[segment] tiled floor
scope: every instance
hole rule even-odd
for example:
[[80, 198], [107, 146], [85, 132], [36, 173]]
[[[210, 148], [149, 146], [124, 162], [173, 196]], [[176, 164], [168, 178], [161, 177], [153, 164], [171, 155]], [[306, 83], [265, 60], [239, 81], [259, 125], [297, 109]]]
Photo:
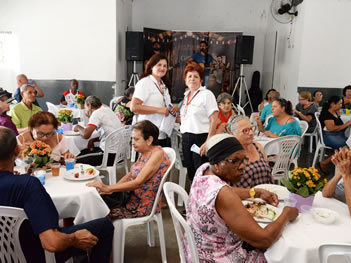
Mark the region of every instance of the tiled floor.
[[[156, 246], [151, 248], [147, 246], [146, 235], [146, 226], [137, 226], [129, 228], [126, 235], [125, 253], [124, 262], [129, 263], [142, 263], [161, 262], [161, 254], [158, 239], [158, 233], [155, 226]], [[179, 262], [178, 246], [177, 245], [175, 234], [171, 217], [168, 209], [163, 209], [162, 211], [166, 243], [167, 253], [167, 262], [172, 263]], [[313, 153], [309, 153], [307, 147], [306, 143], [303, 148], [298, 162], [299, 166], [303, 167], [307, 167], [311, 166], [313, 159]], [[333, 175], [332, 167], [331, 169], [329, 177]]]

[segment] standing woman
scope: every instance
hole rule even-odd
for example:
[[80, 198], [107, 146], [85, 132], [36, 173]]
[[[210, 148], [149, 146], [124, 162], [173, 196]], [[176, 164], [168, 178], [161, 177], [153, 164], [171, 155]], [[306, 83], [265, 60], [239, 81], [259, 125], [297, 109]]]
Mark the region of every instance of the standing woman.
[[[145, 71], [141, 74], [141, 80], [136, 85], [130, 108], [133, 113], [137, 115], [137, 122], [144, 120], [149, 120], [160, 129], [163, 118], [170, 113], [175, 114], [179, 110], [177, 106], [173, 105], [169, 108], [168, 107], [171, 103], [169, 92], [166, 86], [168, 82], [166, 75], [168, 68], [168, 60], [164, 55], [156, 54], [151, 57], [146, 65]], [[160, 130], [158, 141], [158, 145], [165, 147], [170, 147], [170, 138], [168, 138], [167, 134]]]
[[[184, 71], [184, 77], [185, 83], [189, 90], [185, 92], [184, 103], [180, 110], [181, 118], [181, 123], [180, 130], [182, 134], [182, 146], [185, 165], [187, 168], [189, 178], [192, 182], [196, 171], [199, 166], [207, 161], [205, 154], [205, 145], [207, 140], [215, 133], [218, 116], [218, 107], [213, 93], [201, 84], [204, 78], [204, 72], [202, 67], [197, 64], [189, 64]], [[191, 151], [191, 147], [195, 144], [200, 148], [200, 154]]]

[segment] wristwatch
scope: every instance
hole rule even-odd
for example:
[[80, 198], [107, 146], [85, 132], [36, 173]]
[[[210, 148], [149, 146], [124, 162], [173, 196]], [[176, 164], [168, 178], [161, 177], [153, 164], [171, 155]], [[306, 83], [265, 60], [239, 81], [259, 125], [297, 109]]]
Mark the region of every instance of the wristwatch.
[[256, 193], [254, 188], [251, 188], [249, 191], [250, 198], [253, 199], [255, 198]]

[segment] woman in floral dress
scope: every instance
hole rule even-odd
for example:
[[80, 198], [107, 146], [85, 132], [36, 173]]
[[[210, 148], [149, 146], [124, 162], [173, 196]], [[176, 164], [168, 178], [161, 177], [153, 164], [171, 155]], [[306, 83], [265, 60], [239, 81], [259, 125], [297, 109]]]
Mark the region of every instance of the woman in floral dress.
[[[158, 128], [151, 122], [147, 120], [134, 124], [132, 134], [132, 143], [136, 152], [141, 153], [137, 161], [131, 168], [131, 172], [126, 175], [116, 184], [110, 185], [106, 185], [101, 182], [94, 182], [86, 184], [89, 186], [96, 187], [101, 195], [110, 194], [117, 192], [121, 192], [130, 191], [130, 198], [123, 206], [111, 209], [110, 213], [108, 216], [111, 220], [123, 218], [132, 218], [145, 216], [150, 214], [154, 203], [161, 180], [170, 165], [170, 162], [167, 155], [160, 146], [154, 145], [157, 143], [158, 133]], [[159, 212], [161, 207], [161, 198], [159, 198], [156, 212]]]
[[[260, 198], [273, 205], [278, 205], [278, 200], [276, 195], [262, 189], [251, 190], [242, 188], [232, 188], [229, 184], [238, 182], [243, 174], [245, 154], [242, 146], [236, 138], [227, 134], [219, 134], [212, 137], [207, 141], [206, 146], [209, 163], [205, 163], [198, 169], [193, 181], [187, 205], [187, 221], [193, 231], [200, 262], [212, 263], [219, 262], [223, 263], [250, 262], [267, 262], [264, 256], [265, 249], [271, 246], [280, 235], [285, 224], [290, 221], [294, 221], [298, 214], [298, 210], [293, 207], [285, 207], [279, 217], [265, 228], [261, 228], [242, 204], [242, 200], [255, 197]], [[191, 262], [189, 253], [186, 252], [187, 262]], [[186, 251], [189, 251], [186, 240], [184, 240]]]

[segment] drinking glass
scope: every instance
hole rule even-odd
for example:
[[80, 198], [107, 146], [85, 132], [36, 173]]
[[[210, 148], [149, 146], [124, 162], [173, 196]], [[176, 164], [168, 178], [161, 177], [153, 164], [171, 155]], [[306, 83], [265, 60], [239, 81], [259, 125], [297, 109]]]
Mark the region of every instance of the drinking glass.
[[75, 163], [75, 159], [66, 159], [65, 162], [66, 167], [66, 171], [73, 170], [74, 168]]
[[60, 163], [53, 163], [52, 165], [51, 163], [52, 176], [59, 176], [60, 170]]
[[297, 200], [296, 199], [292, 197], [289, 197], [285, 199], [284, 202], [284, 206], [286, 206], [295, 207], [296, 205]]

